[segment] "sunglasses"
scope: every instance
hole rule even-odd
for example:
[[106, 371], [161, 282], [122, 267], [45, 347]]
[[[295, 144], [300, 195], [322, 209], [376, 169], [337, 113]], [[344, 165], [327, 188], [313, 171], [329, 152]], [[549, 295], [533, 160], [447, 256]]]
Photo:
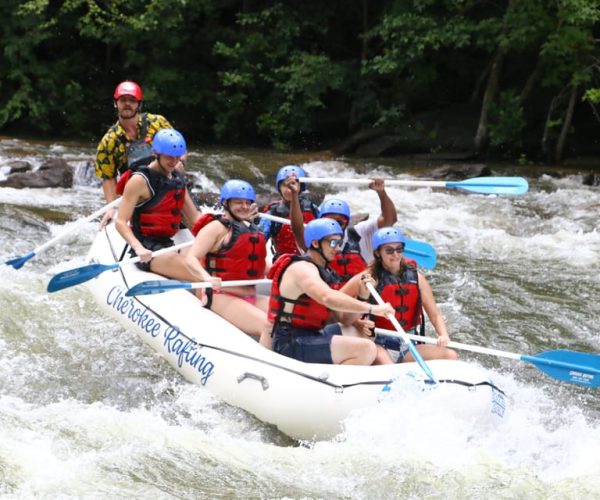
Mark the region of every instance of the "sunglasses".
[[385, 247], [382, 249], [384, 253], [388, 255], [392, 255], [395, 253], [402, 254], [404, 250], [404, 245], [398, 245], [400, 246], [392, 247]]
[[331, 248], [335, 248], [341, 245], [342, 241], [342, 239], [332, 239], [323, 241]]

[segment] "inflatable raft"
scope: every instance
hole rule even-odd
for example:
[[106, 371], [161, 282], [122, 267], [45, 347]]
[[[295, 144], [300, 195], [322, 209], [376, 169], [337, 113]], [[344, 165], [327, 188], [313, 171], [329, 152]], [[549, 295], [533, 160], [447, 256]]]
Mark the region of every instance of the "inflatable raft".
[[[204, 387], [220, 399], [246, 411], [291, 437], [300, 440], [319, 440], [331, 438], [342, 432], [344, 419], [356, 410], [374, 406], [393, 397], [410, 384], [425, 395], [435, 391], [442, 391], [457, 404], [450, 405], [468, 417], [498, 419], [504, 416], [506, 405], [505, 395], [480, 368], [463, 361], [434, 360], [427, 363], [439, 383], [433, 385], [416, 363], [375, 366], [361, 366], [308, 364], [278, 354], [262, 347], [253, 339], [214, 313], [203, 307], [198, 299], [187, 290], [175, 290], [160, 294], [130, 297], [125, 295], [129, 288], [143, 281], [163, 278], [157, 275], [141, 271], [131, 264], [103, 273], [86, 284], [99, 305], [113, 318], [120, 322], [126, 330], [134, 332], [190, 382]], [[97, 235], [88, 255], [90, 263], [111, 264], [129, 256], [127, 246], [112, 224]], [[192, 237], [188, 231], [180, 231], [175, 241], [181, 243]]]

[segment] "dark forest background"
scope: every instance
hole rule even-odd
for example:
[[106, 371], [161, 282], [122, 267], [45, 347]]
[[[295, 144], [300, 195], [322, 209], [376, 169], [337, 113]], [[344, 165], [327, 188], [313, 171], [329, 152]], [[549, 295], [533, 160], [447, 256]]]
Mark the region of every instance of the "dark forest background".
[[387, 154], [456, 152], [468, 155], [559, 163], [569, 156], [599, 154], [600, 53], [599, 48], [600, 0], [312, 0], [272, 2], [247, 0], [3, 0], [0, 4], [2, 20], [0, 66], [0, 132], [97, 141], [115, 119], [111, 92], [119, 81], [130, 78], [143, 86], [146, 111], [163, 114], [194, 143], [264, 146], [280, 149], [330, 149], [339, 153]]

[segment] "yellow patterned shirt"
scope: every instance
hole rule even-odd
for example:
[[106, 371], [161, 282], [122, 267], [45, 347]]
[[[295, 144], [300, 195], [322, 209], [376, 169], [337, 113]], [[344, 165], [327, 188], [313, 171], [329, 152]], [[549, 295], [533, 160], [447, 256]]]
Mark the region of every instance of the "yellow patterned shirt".
[[[97, 154], [95, 162], [95, 172], [97, 177], [104, 179], [113, 179], [118, 177], [119, 173], [127, 169], [127, 150], [126, 145], [131, 142], [128, 138], [119, 121], [108, 130], [99, 143], [97, 147]], [[161, 115], [146, 113], [141, 113], [138, 119], [137, 130], [137, 139], [141, 139], [142, 127], [142, 120], [145, 115], [147, 123], [147, 131], [145, 139], [149, 142], [157, 131], [164, 128], [173, 128], [167, 120]]]

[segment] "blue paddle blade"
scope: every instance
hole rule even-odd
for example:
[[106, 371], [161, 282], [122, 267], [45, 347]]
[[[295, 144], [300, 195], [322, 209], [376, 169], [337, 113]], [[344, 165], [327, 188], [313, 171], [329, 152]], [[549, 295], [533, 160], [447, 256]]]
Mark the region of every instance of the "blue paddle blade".
[[179, 289], [188, 289], [192, 288], [191, 283], [174, 280], [170, 280], [150, 280], [139, 283], [130, 288], [125, 294], [127, 296], [148, 295], [162, 293], [170, 290]]
[[5, 261], [4, 264], [9, 265], [16, 269], [20, 269], [25, 263], [36, 255], [35, 252], [29, 252], [29, 253], [22, 256], [11, 259]]
[[449, 181], [444, 185], [448, 188], [455, 188], [470, 192], [482, 194], [515, 195], [525, 194], [528, 190], [528, 184], [527, 180], [521, 177], [478, 177], [460, 181]]
[[434, 269], [437, 263], [437, 257], [435, 249], [428, 243], [416, 240], [406, 240], [404, 252], [405, 256], [416, 261], [419, 266], [426, 269]]
[[522, 355], [521, 360], [534, 364], [543, 372], [552, 377], [559, 380], [586, 387], [596, 387], [600, 386], [600, 357], [596, 354], [565, 350], [555, 350], [542, 353], [534, 356]]
[[120, 263], [115, 263], [106, 265], [100, 264], [92, 264], [59, 273], [52, 277], [48, 284], [47, 289], [48, 292], [54, 292], [83, 283], [97, 276], [105, 271], [119, 267]]

